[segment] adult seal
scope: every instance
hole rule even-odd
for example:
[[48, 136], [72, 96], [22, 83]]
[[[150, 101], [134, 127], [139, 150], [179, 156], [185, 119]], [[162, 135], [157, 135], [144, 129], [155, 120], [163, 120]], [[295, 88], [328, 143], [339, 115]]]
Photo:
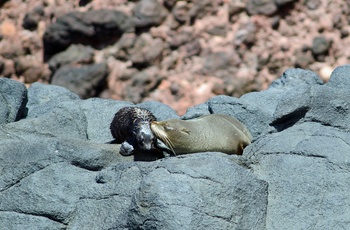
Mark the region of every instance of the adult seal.
[[159, 148], [166, 151], [170, 154], [184, 154], [189, 153], [214, 151], [229, 154], [234, 154], [241, 155], [245, 147], [250, 144], [252, 140], [252, 136], [247, 128], [240, 122], [231, 116], [218, 114], [214, 114], [210, 115], [205, 115], [195, 119], [185, 120], [174, 119], [162, 121], [155, 121], [151, 122], [151, 129], [157, 138], [157, 144]]

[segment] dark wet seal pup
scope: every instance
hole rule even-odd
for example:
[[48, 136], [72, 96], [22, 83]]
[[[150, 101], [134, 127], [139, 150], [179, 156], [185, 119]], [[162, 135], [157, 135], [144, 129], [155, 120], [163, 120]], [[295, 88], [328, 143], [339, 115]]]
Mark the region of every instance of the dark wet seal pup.
[[201, 152], [222, 152], [228, 154], [234, 154], [241, 155], [245, 147], [250, 144], [252, 140], [252, 136], [247, 128], [240, 122], [231, 116], [218, 114], [213, 114], [211, 115], [207, 115], [191, 120], [186, 120], [174, 119], [162, 121], [152, 121], [151, 128], [157, 139], [157, 146], [171, 155], [174, 155]]
[[153, 133], [150, 128], [150, 123], [157, 120], [155, 116], [148, 110], [143, 108], [135, 107], [123, 107], [116, 113], [110, 125], [110, 130], [114, 140], [108, 143], [121, 144], [120, 151], [120, 155], [127, 156], [134, 155], [134, 160], [138, 160], [147, 161], [163, 158], [162, 152], [156, 148], [155, 144], [157, 139]]

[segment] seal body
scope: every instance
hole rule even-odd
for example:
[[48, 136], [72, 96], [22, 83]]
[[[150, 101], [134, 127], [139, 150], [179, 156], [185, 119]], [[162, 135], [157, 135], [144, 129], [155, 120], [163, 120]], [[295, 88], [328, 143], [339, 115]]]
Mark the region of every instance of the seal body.
[[216, 151], [228, 154], [236, 154], [241, 155], [245, 147], [250, 144], [252, 140], [252, 136], [247, 128], [240, 122], [231, 116], [218, 114], [213, 114], [211, 115], [205, 115], [195, 119], [189, 120], [184, 120], [174, 119], [162, 121], [153, 121], [151, 124], [151, 128], [153, 132], [158, 139], [158, 147], [171, 153], [175, 154], [182, 154], [199, 152]]
[[[122, 144], [120, 150], [120, 154], [126, 156], [134, 154], [134, 158], [138, 158], [144, 154], [144, 159], [148, 155], [154, 155], [151, 160], [158, 159], [161, 152], [155, 148], [156, 138], [150, 128], [150, 123], [156, 121], [156, 117], [148, 110], [143, 108], [135, 107], [124, 107], [117, 112], [114, 117], [110, 125], [110, 129], [111, 133], [114, 138], [110, 143]], [[160, 157], [163, 157], [162, 153]]]

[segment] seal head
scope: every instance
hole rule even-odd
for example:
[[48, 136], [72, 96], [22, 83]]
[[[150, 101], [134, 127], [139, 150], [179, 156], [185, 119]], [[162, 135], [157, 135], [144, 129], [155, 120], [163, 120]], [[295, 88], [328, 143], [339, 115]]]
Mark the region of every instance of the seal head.
[[[134, 159], [139, 158], [142, 160], [142, 158], [146, 158], [147, 153], [150, 157], [153, 153], [155, 160], [164, 156], [162, 154], [160, 157], [160, 151], [155, 148], [155, 144], [157, 140], [150, 128], [150, 122], [156, 121], [156, 117], [148, 110], [143, 108], [135, 107], [124, 107], [117, 112], [114, 117], [110, 125], [110, 130], [114, 140], [109, 143], [121, 144], [120, 154], [125, 156], [134, 155]], [[146, 157], [141, 157], [143, 153]]]

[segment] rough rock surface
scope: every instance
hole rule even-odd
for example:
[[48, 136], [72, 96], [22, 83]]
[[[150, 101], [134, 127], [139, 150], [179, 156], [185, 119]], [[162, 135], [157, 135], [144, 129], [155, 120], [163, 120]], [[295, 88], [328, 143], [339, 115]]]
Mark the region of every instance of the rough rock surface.
[[[119, 145], [104, 144], [112, 139], [108, 126], [117, 110], [134, 104], [128, 102], [97, 98], [82, 100], [77, 95], [62, 87], [34, 82], [27, 92], [22, 84], [9, 79], [1, 79], [0, 95], [7, 103], [4, 109], [11, 113], [1, 113], [0, 141], [0, 222], [3, 229], [139, 229], [348, 229], [350, 221], [350, 112], [349, 108], [350, 84], [350, 65], [344, 65], [334, 70], [328, 83], [323, 83], [317, 75], [309, 70], [289, 69], [265, 91], [246, 94], [240, 98], [217, 96], [188, 110], [183, 118], [190, 119], [204, 114], [221, 113], [234, 116], [247, 125], [254, 137], [253, 143], [245, 149], [242, 156], [233, 156], [213, 152], [184, 155], [150, 162], [134, 161], [132, 157], [124, 157], [119, 154]], [[179, 117], [175, 111], [161, 102], [149, 101], [137, 105], [151, 110], [159, 120]], [[16, 116], [23, 110], [27, 111], [21, 117]], [[8, 100], [11, 91], [11, 98], [23, 98]]]
[[49, 58], [53, 55], [61, 51], [63, 51], [72, 44], [80, 43], [97, 46], [104, 42], [108, 43], [119, 38], [124, 32], [132, 32], [134, 28], [131, 19], [126, 15], [119, 11], [105, 10], [97, 10], [99, 11], [76, 12], [69, 13], [62, 17], [58, 18], [56, 22], [50, 25], [45, 32], [43, 38], [44, 52], [45, 58]]
[[[55, 0], [28, 0], [26, 1], [0, 1], [0, 76], [14, 79], [27, 84], [38, 82], [49, 83], [61, 66], [69, 66], [74, 68], [101, 63], [108, 63], [107, 82], [97, 96], [138, 103], [149, 100], [160, 101], [170, 106], [182, 115], [192, 106], [203, 103], [216, 95], [241, 96], [249, 92], [264, 90], [288, 68], [311, 69], [327, 82], [333, 69], [337, 66], [347, 64], [350, 57], [350, 50], [343, 47], [350, 47], [350, 1], [340, 0], [204, 0], [181, 1], [167, 0], [139, 0], [135, 1], [115, 0], [83, 0], [77, 1]], [[84, 68], [79, 70], [84, 74]]]
[[4, 78], [0, 78], [0, 125], [3, 124], [13, 122], [25, 117], [26, 115], [27, 91], [26, 87], [22, 84], [16, 81]]
[[58, 69], [52, 77], [51, 84], [56, 85], [62, 86], [74, 92], [84, 99], [97, 96], [100, 91], [102, 91], [106, 83], [106, 78], [108, 74], [108, 69], [106, 63], [101, 63], [97, 64], [85, 65], [81, 67], [64, 66]]

